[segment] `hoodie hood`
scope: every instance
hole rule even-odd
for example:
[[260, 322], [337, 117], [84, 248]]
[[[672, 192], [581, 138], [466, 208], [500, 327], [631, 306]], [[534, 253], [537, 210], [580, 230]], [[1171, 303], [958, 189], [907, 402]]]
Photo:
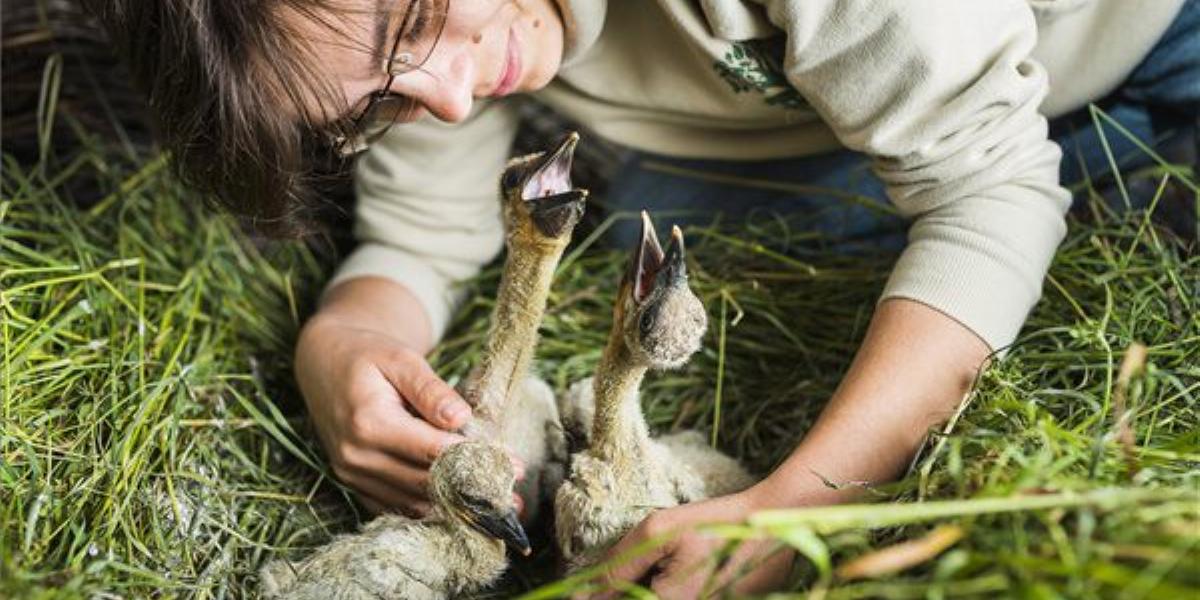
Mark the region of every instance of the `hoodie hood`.
[[603, 28], [606, 16], [608, 0], [555, 0], [564, 24], [564, 49], [562, 66], [569, 66], [573, 61], [587, 52], [595, 43]]

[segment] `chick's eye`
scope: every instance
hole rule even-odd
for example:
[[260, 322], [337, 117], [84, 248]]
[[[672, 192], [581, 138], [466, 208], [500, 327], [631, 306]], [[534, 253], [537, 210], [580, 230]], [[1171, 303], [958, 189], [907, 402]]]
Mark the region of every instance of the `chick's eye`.
[[639, 317], [639, 331], [642, 336], [648, 335], [654, 324], [654, 320], [651, 311], [646, 311]]
[[505, 172], [503, 176], [502, 185], [506, 188], [512, 188], [518, 185], [520, 177], [520, 174], [514, 169]]
[[463, 495], [462, 500], [465, 506], [479, 510], [486, 510], [490, 507], [489, 503], [481, 498], [469, 495]]

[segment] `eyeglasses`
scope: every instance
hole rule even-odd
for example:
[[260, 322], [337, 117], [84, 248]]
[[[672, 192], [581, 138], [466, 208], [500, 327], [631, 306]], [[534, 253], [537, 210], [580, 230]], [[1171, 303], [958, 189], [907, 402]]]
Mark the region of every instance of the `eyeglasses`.
[[440, 38], [446, 22], [449, 0], [411, 0], [398, 26], [397, 33], [383, 68], [388, 77], [383, 87], [368, 96], [367, 103], [352, 120], [348, 128], [332, 136], [331, 144], [335, 152], [344, 157], [364, 151], [370, 143], [380, 138], [397, 121], [408, 120], [418, 107], [418, 102], [411, 97], [391, 91], [391, 87], [396, 77], [419, 68], [428, 60]]

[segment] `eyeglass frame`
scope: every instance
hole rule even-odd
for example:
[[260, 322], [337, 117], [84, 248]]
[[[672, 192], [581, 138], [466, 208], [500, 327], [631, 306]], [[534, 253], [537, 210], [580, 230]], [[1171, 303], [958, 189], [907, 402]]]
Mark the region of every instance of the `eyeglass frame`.
[[[370, 93], [366, 106], [351, 120], [349, 133], [339, 133], [332, 136], [331, 145], [335, 154], [345, 157], [365, 151], [368, 145], [386, 134], [396, 122], [401, 111], [396, 111], [387, 125], [370, 134], [362, 133], [368, 124], [366, 118], [375, 111], [383, 101], [392, 98], [398, 98], [416, 103], [411, 97], [391, 91], [391, 87], [397, 77], [418, 69], [426, 63], [435, 51], [444, 31], [449, 12], [450, 0], [446, 0], [437, 32], [425, 55], [417, 62], [402, 61], [398, 56], [404, 34], [403, 25], [420, 0], [411, 0], [407, 9], [402, 18], [387, 59], [383, 64], [388, 77], [383, 87]], [[397, 64], [404, 65], [401, 69], [396, 69]]]

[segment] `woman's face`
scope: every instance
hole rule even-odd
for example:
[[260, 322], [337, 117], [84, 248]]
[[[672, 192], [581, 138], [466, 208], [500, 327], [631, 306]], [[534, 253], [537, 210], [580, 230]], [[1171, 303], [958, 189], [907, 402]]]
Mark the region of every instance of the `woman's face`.
[[[442, 121], [459, 122], [469, 114], [474, 99], [537, 90], [548, 84], [559, 68], [563, 50], [563, 24], [553, 0], [354, 0], [351, 9], [337, 16], [337, 25], [345, 24], [337, 34], [307, 19], [298, 25], [314, 42], [316, 54], [324, 61], [353, 114], [364, 105], [366, 96], [382, 87], [388, 80], [378, 56], [387, 56], [410, 2], [448, 5], [445, 26], [430, 55], [421, 68], [397, 76], [390, 89], [415, 99], [420, 107], [410, 120], [419, 119], [425, 112]], [[380, 19], [386, 20], [386, 35], [381, 35]]]

